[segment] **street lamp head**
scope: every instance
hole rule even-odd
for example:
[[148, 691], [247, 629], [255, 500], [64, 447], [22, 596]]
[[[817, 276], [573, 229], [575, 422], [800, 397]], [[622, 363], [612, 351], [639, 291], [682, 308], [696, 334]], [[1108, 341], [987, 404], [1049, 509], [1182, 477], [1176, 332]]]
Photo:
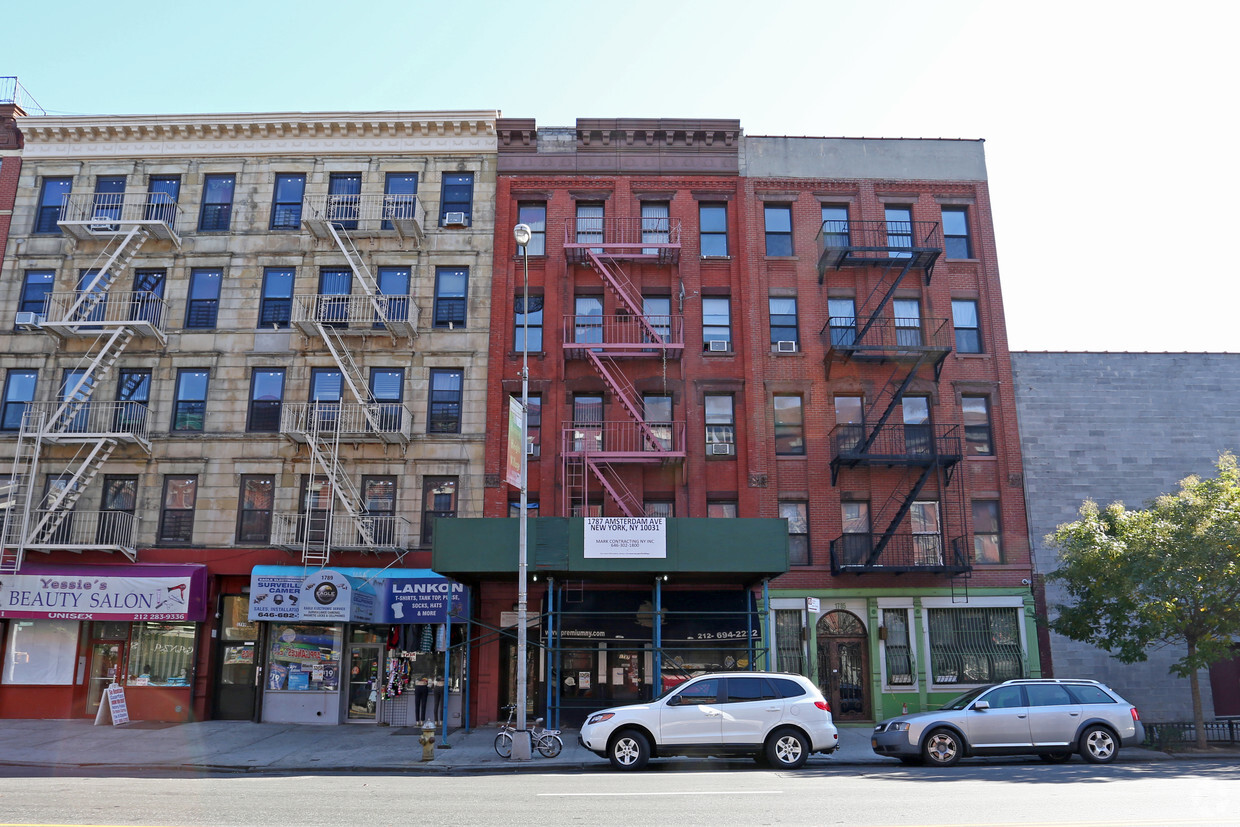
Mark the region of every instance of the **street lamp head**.
[[515, 226], [513, 230], [514, 238], [518, 246], [526, 247], [531, 239], [532, 235], [531, 227], [521, 222]]

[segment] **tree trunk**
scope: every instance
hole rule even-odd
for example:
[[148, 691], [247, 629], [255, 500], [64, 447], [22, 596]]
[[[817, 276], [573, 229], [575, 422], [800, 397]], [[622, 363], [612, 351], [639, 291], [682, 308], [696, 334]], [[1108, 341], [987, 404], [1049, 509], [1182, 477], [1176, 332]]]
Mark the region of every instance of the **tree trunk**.
[[[1199, 675], [1200, 669], [1193, 668], [1189, 675], [1194, 722], [1194, 729], [1196, 737], [1196, 748], [1204, 750], [1208, 747], [1207, 735], [1204, 724], [1204, 715], [1200, 690]], [[1194, 639], [1187, 639], [1187, 646], [1188, 655], [1187, 660], [1190, 664], [1195, 662], [1196, 648]]]

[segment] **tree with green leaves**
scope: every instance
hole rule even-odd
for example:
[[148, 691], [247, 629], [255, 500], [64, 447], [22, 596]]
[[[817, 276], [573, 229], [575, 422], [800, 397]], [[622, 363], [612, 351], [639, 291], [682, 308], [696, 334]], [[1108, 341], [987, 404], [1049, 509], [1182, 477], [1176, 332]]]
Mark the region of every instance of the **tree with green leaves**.
[[1062, 525], [1045, 540], [1059, 551], [1059, 568], [1048, 577], [1062, 583], [1073, 600], [1059, 607], [1050, 627], [1063, 636], [1102, 648], [1124, 663], [1144, 661], [1150, 648], [1182, 643], [1186, 654], [1171, 666], [1171, 672], [1190, 681], [1197, 747], [1207, 747], [1198, 671], [1234, 656], [1233, 641], [1240, 632], [1240, 469], [1235, 456], [1228, 452], [1219, 458], [1216, 477], [1190, 476], [1181, 481], [1178, 493], [1161, 495], [1143, 510], [1128, 510], [1120, 502], [1101, 509], [1092, 500], [1082, 503], [1079, 521]]

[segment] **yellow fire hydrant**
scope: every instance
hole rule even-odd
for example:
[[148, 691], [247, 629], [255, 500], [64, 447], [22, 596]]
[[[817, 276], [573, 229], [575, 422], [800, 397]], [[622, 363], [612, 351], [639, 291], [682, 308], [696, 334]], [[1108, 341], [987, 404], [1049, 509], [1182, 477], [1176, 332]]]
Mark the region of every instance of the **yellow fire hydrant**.
[[436, 740], [434, 727], [432, 723], [428, 721], [423, 724], [422, 734], [419, 738], [419, 742], [423, 748], [423, 755], [421, 760], [426, 763], [434, 759], [435, 740]]

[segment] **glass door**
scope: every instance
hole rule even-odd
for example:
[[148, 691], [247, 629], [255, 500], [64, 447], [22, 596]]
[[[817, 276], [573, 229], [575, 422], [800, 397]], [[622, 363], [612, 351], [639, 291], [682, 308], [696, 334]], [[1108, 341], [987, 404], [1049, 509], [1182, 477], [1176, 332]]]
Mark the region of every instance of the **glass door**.
[[351, 630], [348, 654], [348, 688], [346, 718], [352, 722], [374, 722], [378, 720], [382, 674], [382, 651], [384, 643], [384, 637], [379, 627], [359, 626]]
[[126, 671], [125, 666], [126, 642], [128, 638], [129, 626], [128, 622], [105, 621], [92, 622], [88, 676], [86, 712], [87, 716], [94, 716], [109, 684], [122, 681]]
[[221, 615], [219, 659], [216, 671], [213, 707], [213, 718], [227, 720], [251, 720], [255, 719], [258, 685], [258, 662], [260, 623], [248, 621], [248, 595], [223, 595], [221, 599], [222, 608]]
[[613, 650], [608, 650], [608, 667], [607, 674], [609, 693], [612, 700], [626, 702], [640, 700], [644, 683], [644, 654], [642, 650]]

